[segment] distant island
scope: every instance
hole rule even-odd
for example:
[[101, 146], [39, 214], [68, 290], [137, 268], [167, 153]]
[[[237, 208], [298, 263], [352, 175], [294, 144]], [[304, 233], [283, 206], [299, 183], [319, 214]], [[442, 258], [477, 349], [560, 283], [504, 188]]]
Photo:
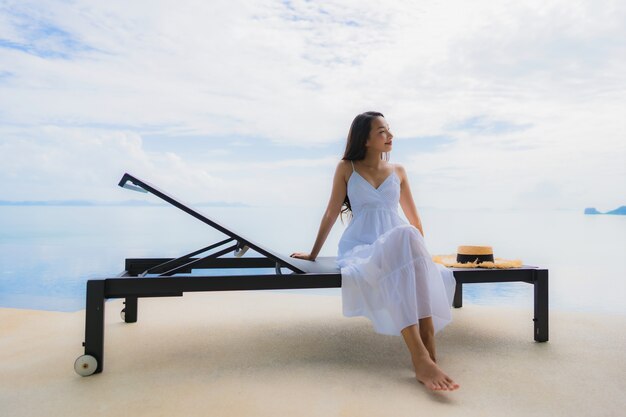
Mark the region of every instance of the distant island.
[[599, 214], [620, 215], [626, 215], [626, 206], [620, 206], [619, 208], [603, 213], [598, 211], [597, 209], [593, 207], [589, 208], [585, 208], [584, 213], [584, 214], [595, 215]]

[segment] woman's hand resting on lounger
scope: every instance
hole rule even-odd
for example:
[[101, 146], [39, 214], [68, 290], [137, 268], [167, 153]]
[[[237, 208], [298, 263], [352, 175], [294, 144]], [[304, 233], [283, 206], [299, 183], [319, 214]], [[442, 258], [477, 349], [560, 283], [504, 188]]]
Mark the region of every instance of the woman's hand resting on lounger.
[[310, 256], [312, 255], [309, 253], [299, 252], [295, 252], [290, 255], [290, 257], [291, 257], [308, 260], [313, 261], [316, 259]]

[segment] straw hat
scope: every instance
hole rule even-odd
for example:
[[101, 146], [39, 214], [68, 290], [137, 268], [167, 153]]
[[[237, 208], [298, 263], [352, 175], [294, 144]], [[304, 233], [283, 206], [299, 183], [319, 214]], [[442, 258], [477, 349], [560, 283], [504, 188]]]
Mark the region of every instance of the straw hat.
[[456, 255], [436, 255], [432, 256], [432, 260], [447, 267], [464, 268], [517, 268], [522, 266], [522, 261], [518, 259], [516, 260], [511, 260], [500, 258], [494, 258], [493, 254], [493, 250], [491, 246], [470, 246], [464, 245], [458, 247]]

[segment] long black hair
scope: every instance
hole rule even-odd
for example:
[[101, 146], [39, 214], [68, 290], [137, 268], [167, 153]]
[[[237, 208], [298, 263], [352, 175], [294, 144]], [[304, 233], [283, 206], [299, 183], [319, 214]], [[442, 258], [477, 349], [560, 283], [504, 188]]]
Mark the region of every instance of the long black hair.
[[[385, 117], [381, 112], [370, 111], [357, 115], [354, 119], [352, 123], [348, 134], [346, 146], [342, 160], [350, 160], [348, 161], [362, 160], [365, 158], [366, 150], [365, 144], [370, 134], [372, 120], [377, 117]], [[346, 196], [340, 214], [340, 218], [343, 224], [342, 215], [345, 213], [353, 216], [349, 199], [346, 192]], [[389, 157], [388, 151], [381, 154], [381, 159], [388, 161]]]

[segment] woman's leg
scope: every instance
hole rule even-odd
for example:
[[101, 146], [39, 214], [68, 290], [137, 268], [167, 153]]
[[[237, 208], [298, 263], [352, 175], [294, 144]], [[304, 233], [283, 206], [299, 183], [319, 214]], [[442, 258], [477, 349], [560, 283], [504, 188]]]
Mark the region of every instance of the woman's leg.
[[454, 381], [443, 372], [431, 358], [429, 352], [426, 348], [421, 338], [417, 323], [402, 329], [401, 333], [410, 351], [417, 379], [427, 387], [432, 390], [454, 390], [460, 387]]
[[434, 327], [432, 317], [427, 317], [419, 320], [419, 330], [420, 336], [424, 345], [428, 351], [432, 360], [436, 363], [435, 337], [434, 336]]

